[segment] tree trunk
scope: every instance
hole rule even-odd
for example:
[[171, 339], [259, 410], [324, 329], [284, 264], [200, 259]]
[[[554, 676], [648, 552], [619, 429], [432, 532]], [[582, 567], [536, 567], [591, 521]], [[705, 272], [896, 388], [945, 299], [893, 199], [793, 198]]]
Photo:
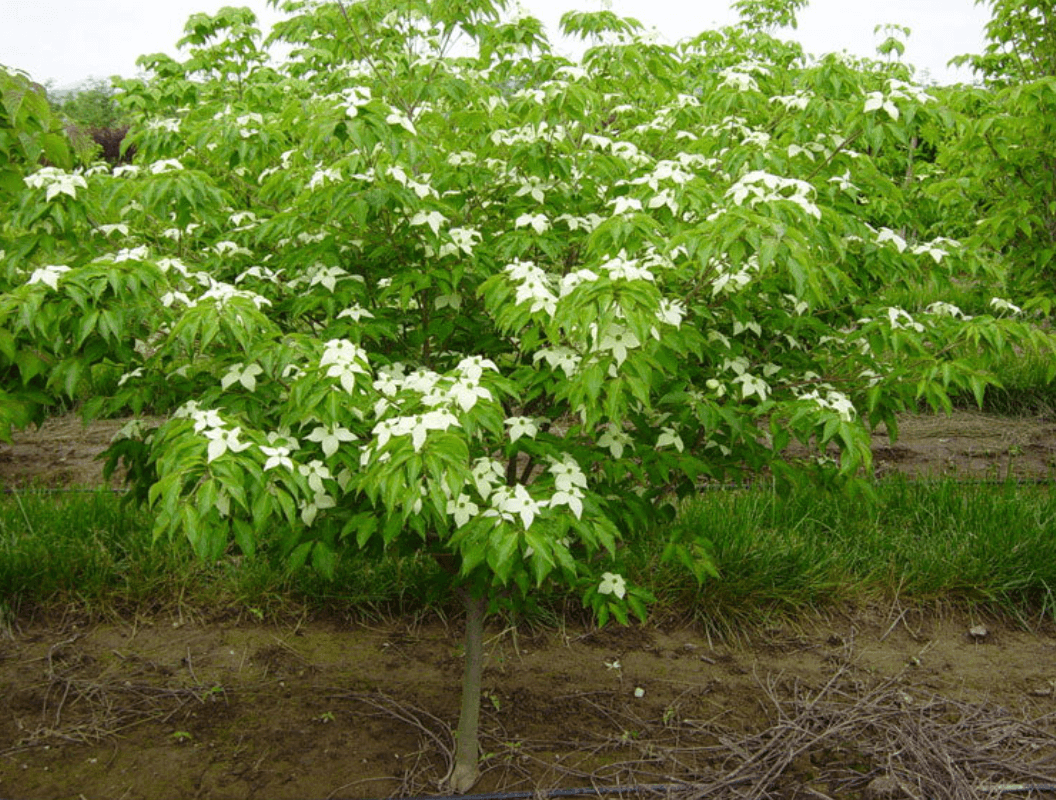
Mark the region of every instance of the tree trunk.
[[450, 789], [456, 793], [466, 793], [479, 779], [479, 751], [478, 734], [483, 654], [483, 624], [486, 608], [485, 599], [473, 597], [470, 591], [466, 590], [464, 600], [466, 613], [465, 634], [465, 660], [462, 685], [461, 706], [453, 768], [450, 780]]

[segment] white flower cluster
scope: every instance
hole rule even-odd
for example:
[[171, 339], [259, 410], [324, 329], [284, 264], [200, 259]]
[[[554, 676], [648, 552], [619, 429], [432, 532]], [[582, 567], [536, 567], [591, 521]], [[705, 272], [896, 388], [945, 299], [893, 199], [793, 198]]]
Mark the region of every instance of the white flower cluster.
[[616, 323], [612, 323], [604, 331], [597, 334], [597, 341], [594, 351], [599, 352], [611, 352], [615, 360], [616, 367], [620, 365], [627, 359], [628, 351], [641, 347], [641, 342], [635, 334], [626, 326]]
[[221, 309], [233, 298], [242, 298], [250, 300], [258, 308], [272, 304], [270, 300], [262, 295], [246, 290], [237, 289], [233, 285], [218, 281], [210, 277], [211, 282], [208, 290], [195, 300], [190, 301], [188, 305], [192, 307], [203, 301], [214, 300]]
[[443, 244], [439, 249], [439, 257], [462, 254], [469, 256], [473, 253], [474, 248], [480, 243], [482, 236], [478, 229], [467, 227], [453, 227], [446, 231], [451, 240]]
[[357, 437], [349, 430], [339, 425], [330, 426], [316, 426], [304, 439], [319, 443], [325, 456], [329, 458], [340, 448], [341, 444], [356, 441]]
[[48, 286], [53, 290], [57, 290], [59, 278], [65, 273], [69, 271], [70, 267], [63, 265], [52, 265], [36, 269], [31, 275], [27, 282], [27, 286], [37, 283], [42, 283]]
[[877, 234], [876, 241], [877, 244], [883, 244], [890, 241], [900, 253], [904, 252], [907, 247], [907, 243], [904, 238], [895, 232], [888, 228], [882, 227]]
[[354, 118], [359, 114], [359, 109], [368, 104], [372, 98], [372, 90], [368, 87], [354, 86], [345, 90], [341, 96], [342, 106], [349, 118]]
[[567, 138], [567, 132], [564, 126], [552, 126], [545, 121], [535, 124], [529, 123], [516, 128], [495, 130], [490, 137], [494, 144], [512, 145], [523, 144], [532, 144], [538, 142], [558, 142]]
[[46, 201], [50, 201], [60, 194], [64, 194], [75, 199], [77, 188], [87, 188], [87, 183], [83, 175], [76, 173], [69, 173], [55, 167], [44, 167], [36, 172], [24, 178], [24, 182], [31, 188], [46, 188]]
[[535, 518], [547, 505], [547, 501], [534, 499], [524, 485], [519, 484], [513, 487], [507, 486], [499, 486], [494, 489], [490, 496], [491, 507], [483, 512], [485, 517], [493, 517], [497, 521], [512, 522], [519, 518], [525, 530], [530, 528]]
[[605, 220], [599, 214], [590, 213], [584, 216], [575, 216], [568, 214], [562, 214], [555, 218], [553, 222], [562, 222], [566, 223], [569, 229], [573, 231], [582, 230], [589, 233], [598, 227]]
[[1007, 300], [993, 296], [990, 301], [989, 306], [999, 312], [1008, 312], [1014, 315], [1022, 313], [1022, 308], [1018, 307]]
[[356, 375], [369, 375], [369, 360], [366, 352], [351, 341], [340, 339], [333, 339], [326, 342], [324, 352], [320, 360], [320, 367], [327, 367], [326, 377], [337, 378], [345, 391], [350, 394], [354, 392]]
[[270, 176], [277, 173], [282, 170], [289, 168], [291, 159], [295, 152], [294, 150], [289, 150], [282, 153], [280, 157], [280, 164], [276, 166], [266, 168], [262, 170], [258, 177], [258, 183], [262, 184]]
[[172, 133], [176, 133], [180, 132], [181, 122], [179, 118], [162, 118], [160, 119], [152, 119], [147, 124], [147, 128], [150, 130], [163, 131]]
[[958, 306], [942, 301], [937, 301], [928, 305], [925, 310], [928, 313], [938, 316], [949, 316], [956, 319], [969, 320], [973, 318], [969, 315], [966, 315]]
[[877, 91], [868, 93], [863, 111], [869, 113], [882, 109], [894, 120], [898, 120], [900, 116], [900, 110], [894, 101], [903, 100], [909, 100], [924, 104], [934, 99], [921, 88], [892, 78], [888, 83], [886, 93]]
[[239, 274], [235, 279], [235, 284], [240, 284], [250, 278], [269, 282], [275, 284], [279, 284], [283, 269], [274, 270], [270, 268], [261, 266], [251, 266]]
[[632, 259], [628, 259], [625, 251], [621, 250], [617, 256], [600, 265], [600, 269], [605, 271], [611, 280], [643, 280], [653, 282], [655, 278], [652, 272], [648, 269], [638, 266], [638, 262]]
[[[438, 198], [439, 194], [428, 182], [432, 177], [430, 173], [424, 173], [419, 176], [420, 180], [416, 180], [408, 176], [400, 165], [389, 166], [386, 171], [387, 175], [397, 181], [400, 185], [413, 191], [420, 200], [429, 197]], [[352, 176], [369, 182], [373, 180], [370, 178], [373, 168], [364, 174], [358, 174]]]
[[821, 212], [813, 200], [814, 188], [811, 184], [805, 181], [777, 176], [760, 170], [745, 173], [724, 195], [738, 205], [743, 205], [747, 202], [750, 207], [762, 203], [768, 203], [782, 201], [793, 202], [805, 212], [820, 220]]
[[405, 390], [413, 391], [419, 396], [416, 401], [431, 408], [441, 407], [450, 409], [457, 405], [464, 412], [470, 411], [479, 399], [489, 400], [493, 397], [486, 388], [479, 385], [484, 370], [497, 371], [495, 364], [489, 359], [479, 356], [470, 356], [461, 360], [451, 375], [445, 377], [423, 367], [408, 374], [402, 364], [397, 363], [380, 368], [373, 387], [384, 396], [375, 406], [375, 413], [380, 417], [392, 404], [387, 398], [395, 398], [398, 393]]
[[337, 319], [350, 318], [354, 322], [358, 322], [363, 319], [372, 319], [376, 317], [368, 310], [364, 308], [357, 303], [343, 310], [337, 314]]
[[633, 449], [633, 442], [631, 436], [624, 430], [613, 423], [607, 423], [604, 431], [597, 441], [598, 446], [607, 448], [614, 459], [621, 459], [626, 448]]
[[919, 333], [924, 332], [924, 326], [918, 322], [907, 312], [903, 309], [898, 307], [890, 307], [886, 309], [887, 317], [891, 328], [895, 330], [904, 329], [912, 330]]
[[226, 423], [216, 409], [201, 409], [196, 401], [190, 401], [175, 411], [172, 418], [189, 418], [193, 420], [195, 433], [204, 435], [209, 441], [207, 449], [207, 462], [211, 462], [228, 452], [241, 452], [249, 448], [251, 444], [240, 440], [241, 427], [226, 428]]
[[322, 286], [332, 293], [336, 290], [337, 281], [348, 279], [363, 281], [361, 276], [351, 275], [345, 270], [339, 267], [331, 266], [318, 262], [310, 267], [304, 275], [293, 279], [288, 282], [289, 287], [295, 289], [307, 281], [308, 287]]
[[728, 68], [721, 71], [722, 85], [741, 91], [758, 91], [758, 85], [752, 76], [736, 68]]
[[[493, 400], [492, 392], [479, 384], [484, 370], [498, 371], [496, 365], [486, 357], [470, 356], [461, 360], [451, 375], [444, 376], [423, 368], [406, 374], [404, 366], [398, 363], [380, 368], [373, 386], [383, 397], [375, 404], [374, 413], [380, 417], [392, 409], [407, 403], [426, 406], [432, 410], [422, 413], [396, 416], [379, 422], [374, 428], [375, 443], [364, 450], [361, 461], [365, 465], [394, 437], [410, 436], [415, 452], [420, 451], [430, 431], [442, 431], [461, 425], [453, 411], [456, 407], [464, 413], [470, 411], [479, 400]], [[418, 397], [399, 399], [400, 392], [412, 392]]]
[[[598, 594], [609, 595], [614, 595], [619, 599], [623, 599], [626, 593], [626, 583], [622, 575], [608, 572], [604, 572], [598, 590]], [[644, 696], [644, 691], [639, 689], [635, 690], [636, 697]]]
[[557, 296], [552, 292], [550, 285], [550, 276], [531, 261], [518, 261], [513, 262], [505, 267], [504, 272], [514, 281], [518, 282], [515, 301], [517, 305], [530, 302], [530, 312], [535, 313], [543, 311], [552, 316], [556, 311]]
[[950, 249], [956, 249], [960, 247], [960, 243], [958, 241], [944, 237], [939, 237], [929, 242], [919, 244], [913, 247], [911, 252], [916, 255], [928, 255], [934, 260], [936, 264], [941, 263], [942, 258], [949, 254]]
[[549, 219], [544, 213], [537, 213], [535, 214], [523, 214], [517, 217], [515, 221], [515, 228], [530, 227], [534, 229], [538, 235], [541, 235], [551, 228], [551, 224]]
[[586, 476], [579, 464], [572, 456], [566, 453], [560, 461], [551, 457], [548, 471], [554, 478], [555, 492], [549, 500], [549, 507], [567, 505], [579, 520], [582, 516], [584, 492], [588, 485]]
[[164, 159], [153, 162], [148, 168], [151, 174], [158, 175], [185, 170], [184, 167], [178, 159]]
[[631, 142], [623, 141], [615, 141], [608, 137], [594, 134], [585, 134], [581, 137], [583, 143], [596, 149], [608, 151], [613, 155], [622, 159], [632, 165], [644, 167], [652, 165], [652, 160], [647, 156], [641, 153], [637, 145]]
[[484, 511], [471, 495], [463, 492], [448, 501], [446, 512], [454, 518], [456, 526], [461, 527], [479, 515], [500, 522], [512, 523], [519, 520], [526, 531], [544, 509], [567, 506], [578, 519], [582, 516], [587, 478], [581, 467], [570, 454], [564, 454], [561, 459], [550, 458], [548, 472], [553, 476], [555, 492], [548, 498], [537, 498], [522, 484], [507, 486], [503, 464], [493, 459], [483, 457], [474, 462], [471, 471], [472, 486], [482, 503], [488, 504]]
[[539, 349], [534, 354], [533, 361], [545, 360], [551, 369], [560, 368], [569, 379], [578, 372], [581, 356], [568, 347], [560, 346], [559, 347]]
[[770, 102], [778, 103], [790, 110], [805, 110], [813, 98], [813, 94], [800, 90], [791, 95], [779, 96], [771, 96]]
[[292, 472], [295, 466], [289, 455], [300, 448], [299, 442], [285, 431], [272, 432], [267, 435], [269, 445], [261, 445], [260, 450], [266, 457], [262, 470], [267, 471], [280, 467]]
[[[770, 386], [765, 380], [749, 372], [750, 364], [747, 358], [741, 356], [730, 359], [725, 359], [722, 365], [723, 370], [735, 372], [735, 376], [731, 382], [741, 384], [742, 399], [747, 399], [753, 395], [757, 396], [762, 403], [770, 393]], [[776, 372], [776, 368], [771, 365], [763, 365], [764, 375], [768, 377]]]
[[438, 211], [434, 210], [429, 212], [423, 211], [418, 211], [410, 220], [410, 225], [415, 226], [427, 225], [433, 231], [434, 235], [439, 235], [440, 228], [443, 223], [447, 222], [447, 218]]
[[259, 133], [264, 121], [262, 115], [256, 112], [253, 112], [240, 116], [235, 120], [239, 128], [239, 132], [240, 138], [247, 139]]
[[810, 400], [822, 408], [836, 412], [842, 420], [849, 422], [854, 420], [857, 414], [856, 410], [851, 400], [843, 393], [829, 389], [823, 397], [817, 389], [800, 395], [801, 400]]
[[339, 168], [323, 168], [320, 163], [317, 167], [307, 186], [308, 190], [314, 190], [328, 183], [340, 183], [342, 180], [342, 174]]
[[263, 368], [259, 365], [255, 363], [245, 364], [240, 362], [231, 366], [221, 381], [221, 387], [226, 390], [236, 383], [239, 384], [249, 391], [255, 391], [256, 385], [256, 376], [263, 373]]
[[381, 450], [391, 438], [410, 436], [415, 453], [420, 451], [430, 431], [445, 431], [452, 427], [460, 426], [458, 419], [449, 410], [442, 409], [419, 414], [392, 418], [378, 423], [372, 431], [376, 438], [376, 447]]
[[736, 272], [726, 264], [715, 259], [710, 260], [709, 267], [718, 273], [712, 286], [712, 297], [716, 296], [723, 292], [732, 293], [739, 291], [749, 284], [760, 269], [757, 256], [753, 255], [746, 259], [743, 265]]

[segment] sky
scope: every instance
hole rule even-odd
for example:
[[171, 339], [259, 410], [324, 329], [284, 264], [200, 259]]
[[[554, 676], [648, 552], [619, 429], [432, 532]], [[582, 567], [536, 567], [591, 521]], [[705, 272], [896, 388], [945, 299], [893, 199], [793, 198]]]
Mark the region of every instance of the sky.
[[[177, 55], [175, 44], [189, 15], [200, 12], [213, 13], [224, 5], [250, 6], [266, 25], [282, 17], [262, 0], [0, 0], [0, 64], [25, 70], [36, 80], [64, 89], [91, 77], [135, 76], [138, 55], [160, 52]], [[799, 29], [788, 33], [813, 54], [846, 50], [859, 56], [876, 56], [875, 47], [882, 39], [873, 32], [877, 24], [900, 24], [912, 29], [904, 60], [927, 72], [917, 77], [944, 83], [972, 79], [969, 71], [947, 69], [946, 62], [955, 55], [982, 52], [988, 9], [970, 0], [810, 0], [810, 5], [799, 14]], [[735, 21], [727, 0], [609, 0], [612, 10], [658, 30], [662, 41], [672, 43], [710, 27]], [[554, 30], [562, 13], [572, 9], [597, 10], [600, 0], [520, 0], [526, 9]]]

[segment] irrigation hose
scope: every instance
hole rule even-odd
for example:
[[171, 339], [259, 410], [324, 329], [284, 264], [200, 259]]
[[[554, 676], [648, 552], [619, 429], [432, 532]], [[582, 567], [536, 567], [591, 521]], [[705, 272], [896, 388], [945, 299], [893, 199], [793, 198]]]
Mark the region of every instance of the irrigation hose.
[[[520, 791], [453, 795], [424, 795], [407, 798], [398, 798], [398, 800], [530, 800], [584, 796], [600, 797], [645, 792], [664, 794], [693, 788], [693, 784], [681, 783], [670, 784], [649, 784], [597, 787], [579, 787], [559, 788], [535, 791], [524, 790]], [[978, 790], [998, 794], [1040, 792], [1056, 792], [1056, 783], [1040, 783], [1036, 784], [980, 784]], [[375, 798], [375, 800], [394, 800], [390, 798]]]
[[1050, 783], [1046, 784], [986, 784], [979, 786], [980, 790], [994, 792], [1001, 794], [1006, 793], [1011, 793], [1032, 792], [1037, 791], [1042, 792], [1052, 792], [1056, 791], [1056, 783]]
[[[589, 795], [599, 797], [645, 792], [664, 794], [692, 789], [694, 785], [683, 783], [649, 784], [619, 786], [560, 788], [536, 791], [494, 792], [489, 793], [454, 795], [432, 795], [403, 798], [398, 800], [533, 800], [537, 798], [559, 798]], [[981, 791], [996, 793], [1056, 792], [1056, 783], [1042, 783], [1040, 784], [982, 784], [977, 788]], [[376, 800], [392, 800], [392, 798], [376, 798]]]
[[642, 784], [620, 786], [559, 788], [536, 791], [525, 790], [510, 792], [498, 792], [444, 796], [422, 796], [400, 799], [403, 800], [531, 800], [535, 798], [558, 798], [590, 795], [594, 796], [619, 795], [641, 792], [666, 793], [676, 790], [691, 788], [690, 784]]

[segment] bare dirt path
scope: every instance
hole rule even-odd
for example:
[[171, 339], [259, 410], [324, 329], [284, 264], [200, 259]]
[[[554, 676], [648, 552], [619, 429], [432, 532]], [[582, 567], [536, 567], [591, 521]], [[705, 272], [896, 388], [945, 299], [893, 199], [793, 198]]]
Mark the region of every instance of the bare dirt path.
[[[536, 632], [492, 630], [488, 643], [484, 695], [484, 777], [476, 790], [541, 790], [559, 787], [681, 783], [677, 797], [888, 798], [993, 796], [996, 784], [1056, 783], [1056, 637], [1018, 631], [980, 619], [927, 617], [892, 609], [772, 630], [744, 644], [711, 644], [691, 630], [644, 627]], [[4, 642], [0, 664], [0, 796], [14, 800], [177, 798], [367, 798], [435, 794], [448, 768], [461, 666], [460, 630], [438, 621], [397, 621], [368, 626], [325, 621], [272, 625], [158, 619], [130, 624], [30, 623]]]
[[[874, 458], [878, 476], [898, 472], [915, 477], [953, 477], [991, 480], [1052, 478], [1056, 472], [1056, 416], [1048, 415], [1020, 418], [1001, 417], [969, 411], [956, 411], [952, 416], [906, 415], [901, 419], [898, 440], [892, 445], [883, 429], [874, 436]], [[102, 464], [96, 459], [128, 420], [99, 420], [86, 428], [77, 416], [69, 415], [48, 420], [41, 428], [18, 432], [11, 444], [0, 443], [0, 486], [99, 486], [102, 481]]]

